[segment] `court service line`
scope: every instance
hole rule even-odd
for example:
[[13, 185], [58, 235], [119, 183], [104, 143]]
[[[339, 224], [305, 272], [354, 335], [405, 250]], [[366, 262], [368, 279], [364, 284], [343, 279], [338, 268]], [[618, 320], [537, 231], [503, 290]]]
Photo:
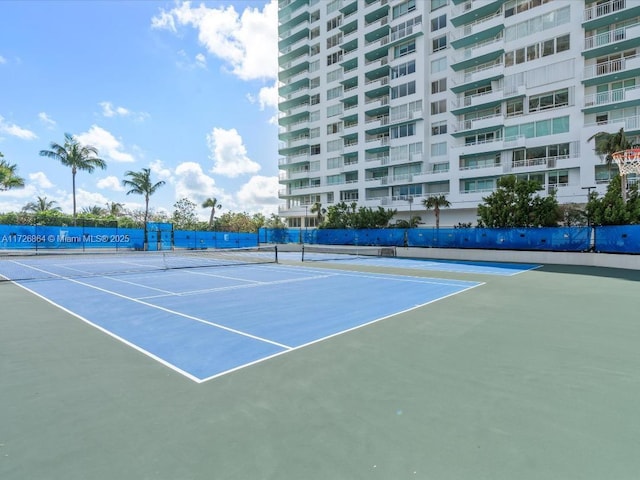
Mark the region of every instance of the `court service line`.
[[248, 288], [253, 288], [261, 286], [269, 286], [274, 285], [294, 283], [320, 279], [329, 278], [337, 275], [327, 274], [295, 279], [287, 279], [268, 282], [258, 282], [250, 284], [235, 285], [229, 286], [197, 290], [185, 292], [170, 292], [166, 295], [159, 295], [136, 297], [140, 299], [149, 299], [162, 298], [170, 296], [181, 296], [198, 295], [204, 293], [209, 293], [239, 289]]
[[31, 266], [31, 268], [64, 280], [81, 285], [127, 300], [152, 308], [205, 324], [233, 333], [249, 338], [276, 346], [288, 350], [293, 348], [293, 347], [245, 332], [190, 315], [153, 304], [96, 286], [74, 279], [65, 277], [36, 267]]

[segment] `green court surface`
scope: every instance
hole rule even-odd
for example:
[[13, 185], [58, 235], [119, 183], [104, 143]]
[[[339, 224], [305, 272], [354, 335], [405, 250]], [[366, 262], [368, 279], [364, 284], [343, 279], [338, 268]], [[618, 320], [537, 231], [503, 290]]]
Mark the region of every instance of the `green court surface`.
[[[278, 479], [283, 480], [435, 479], [439, 480], [636, 479], [640, 477], [640, 272], [590, 267], [546, 266], [509, 277], [460, 273], [390, 269], [352, 264], [326, 264], [313, 266], [485, 282], [481, 286], [200, 384], [194, 382], [10, 282], [0, 283], [0, 480]], [[308, 309], [320, 309], [331, 298], [316, 298], [310, 283]]]

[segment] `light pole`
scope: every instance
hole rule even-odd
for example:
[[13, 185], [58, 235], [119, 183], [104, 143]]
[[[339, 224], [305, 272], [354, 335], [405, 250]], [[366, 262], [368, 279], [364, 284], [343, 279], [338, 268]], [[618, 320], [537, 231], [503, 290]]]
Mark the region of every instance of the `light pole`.
[[583, 190], [587, 190], [587, 200], [586, 209], [587, 221], [587, 225], [589, 232], [589, 246], [588, 251], [595, 251], [595, 228], [592, 229], [591, 224], [591, 216], [590, 211], [588, 207], [588, 203], [590, 200], [590, 196], [591, 190], [595, 189], [595, 186], [589, 186], [587, 187], [582, 187]]
[[407, 198], [409, 205], [409, 226], [411, 229], [412, 211], [413, 196], [409, 195]]
[[[597, 187], [591, 186], [587, 186], [589, 187], [582, 187], [583, 190], [587, 190], [587, 207], [588, 207], [588, 201], [590, 200], [590, 196], [591, 190], [595, 189]], [[587, 219], [587, 226], [590, 227], [590, 213], [588, 208], [587, 209], [586, 207]]]
[[305, 238], [306, 240], [307, 232], [307, 228], [308, 224], [307, 219], [308, 205], [305, 205], [305, 216], [304, 220], [305, 234]]

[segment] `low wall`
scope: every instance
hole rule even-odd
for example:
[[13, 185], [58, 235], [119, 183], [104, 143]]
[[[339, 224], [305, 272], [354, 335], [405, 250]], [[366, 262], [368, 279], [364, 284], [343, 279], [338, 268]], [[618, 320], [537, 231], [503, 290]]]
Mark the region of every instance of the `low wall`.
[[493, 250], [465, 249], [419, 248], [411, 247], [397, 247], [397, 256], [402, 257], [425, 258], [448, 260], [462, 260], [525, 263], [591, 266], [640, 270], [640, 255], [595, 253], [587, 252], [557, 252], [535, 251]]

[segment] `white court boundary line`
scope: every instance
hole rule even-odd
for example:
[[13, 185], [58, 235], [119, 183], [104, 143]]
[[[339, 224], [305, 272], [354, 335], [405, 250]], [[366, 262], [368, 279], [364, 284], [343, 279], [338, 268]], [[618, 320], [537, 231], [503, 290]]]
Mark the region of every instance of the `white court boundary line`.
[[[295, 347], [290, 346], [206, 320], [187, 314], [153, 304], [75, 279], [66, 277], [29, 265], [22, 265], [53, 276], [54, 277], [43, 281], [53, 280], [57, 281], [65, 280], [158, 310], [201, 323], [249, 338], [276, 346], [284, 350], [274, 354], [249, 362], [201, 379], [122, 337], [38, 293], [18, 282], [12, 282], [27, 291], [121, 342], [178, 373], [199, 384], [285, 354], [373, 324], [401, 314], [406, 313], [486, 284], [486, 282], [460, 281], [456, 283], [434, 281], [428, 278], [413, 276], [406, 277], [401, 275], [370, 273], [365, 274], [341, 270], [336, 271], [331, 270], [332, 274], [293, 280], [294, 282], [320, 278], [328, 278], [332, 276], [347, 276], [363, 278], [373, 278], [382, 280], [407, 281], [413, 283], [431, 284], [456, 287], [460, 290], [388, 315], [366, 322]], [[316, 273], [323, 268], [288, 266], [282, 268], [300, 271], [310, 271]], [[281, 283], [292, 283], [291, 281], [264, 282], [259, 285], [243, 285], [242, 288]], [[108, 276], [93, 275], [94, 278], [111, 278]], [[270, 265], [265, 268], [281, 268]]]

